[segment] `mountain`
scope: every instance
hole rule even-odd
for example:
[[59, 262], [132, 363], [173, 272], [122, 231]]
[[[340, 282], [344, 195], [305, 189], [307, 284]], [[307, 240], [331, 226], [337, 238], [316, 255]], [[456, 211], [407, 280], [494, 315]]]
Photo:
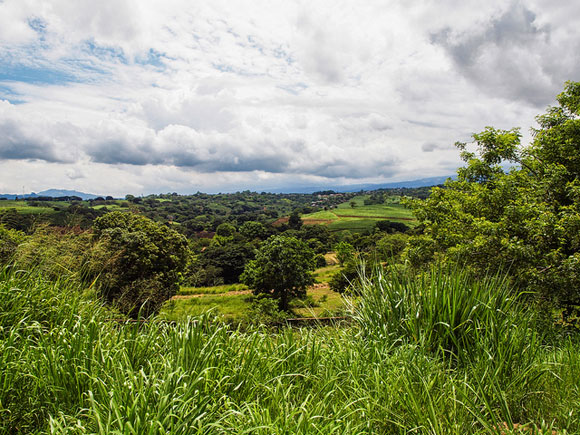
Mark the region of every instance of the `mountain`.
[[50, 189], [38, 193], [37, 196], [61, 197], [64, 196], [77, 196], [82, 198], [83, 200], [94, 199], [98, 197], [98, 195], [90, 194], [77, 191], [73, 190], [55, 189]]
[[10, 199], [21, 198], [50, 197], [77, 196], [84, 200], [97, 198], [99, 196], [92, 194], [90, 194], [73, 190], [55, 189], [49, 189], [38, 193], [32, 192], [33, 193], [18, 195], [20, 194], [0, 194], [0, 198]]
[[376, 184], [360, 184], [333, 186], [301, 187], [276, 189], [268, 190], [269, 192], [276, 193], [310, 193], [327, 190], [333, 190], [336, 192], [356, 192], [362, 190], [368, 191], [369, 190], [387, 189], [398, 188], [415, 188], [442, 184], [449, 178], [455, 179], [456, 175], [451, 175], [447, 176], [433, 177], [419, 179], [415, 180]]

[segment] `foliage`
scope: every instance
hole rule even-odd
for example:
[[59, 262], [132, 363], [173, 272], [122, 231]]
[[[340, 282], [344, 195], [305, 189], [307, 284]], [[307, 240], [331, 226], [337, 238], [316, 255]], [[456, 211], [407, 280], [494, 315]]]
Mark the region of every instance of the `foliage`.
[[496, 276], [481, 278], [470, 276], [466, 271], [447, 268], [440, 265], [433, 265], [426, 274], [415, 275], [408, 269], [395, 266], [376, 268], [372, 278], [363, 277], [358, 292], [361, 296], [360, 301], [353, 307], [355, 320], [360, 324], [363, 333], [376, 340], [402, 344], [413, 343], [437, 352], [441, 351], [456, 358], [466, 359], [476, 345], [499, 345], [498, 340], [513, 341], [512, 333], [518, 330], [517, 323], [527, 321], [530, 317], [510, 287], [507, 279]]
[[294, 210], [290, 215], [288, 221], [288, 226], [289, 228], [294, 230], [298, 230], [302, 227], [303, 223], [302, 219], [300, 217], [300, 213], [298, 210]]
[[355, 250], [353, 246], [349, 243], [345, 241], [341, 241], [336, 245], [334, 249], [336, 252], [338, 261], [342, 264], [344, 264], [349, 261], [353, 259], [355, 254]]
[[278, 300], [280, 309], [284, 311], [288, 311], [290, 299], [298, 297], [302, 299], [306, 294], [306, 288], [314, 282], [312, 274], [314, 267], [314, 252], [302, 241], [292, 237], [278, 236], [273, 236], [266, 241], [257, 252], [255, 259], [247, 263], [245, 270], [240, 278], [242, 282], [252, 288], [256, 295], [265, 293]]
[[386, 220], [381, 220], [376, 223], [376, 228], [380, 231], [391, 233], [399, 232], [404, 233], [410, 230], [408, 226], [401, 222], [397, 222]]
[[102, 255], [99, 244], [93, 244], [91, 233], [76, 227], [52, 227], [45, 225], [36, 226], [35, 231], [20, 243], [14, 253], [13, 262], [23, 269], [37, 269], [42, 271], [45, 278], [53, 280], [57, 280], [62, 277], [67, 277], [78, 282], [89, 282], [98, 275], [107, 263], [107, 255]]
[[0, 224], [0, 266], [5, 264], [12, 260], [14, 256], [19, 245], [24, 242], [26, 237], [25, 234], [17, 230], [13, 230], [5, 227], [4, 225]]
[[326, 266], [326, 260], [323, 254], [316, 254], [314, 258], [315, 269], [316, 268], [321, 268]]
[[239, 230], [244, 237], [249, 240], [262, 239], [266, 238], [268, 233], [266, 227], [262, 223], [253, 221], [247, 221], [243, 223]]
[[170, 298], [179, 288], [178, 283], [187, 261], [187, 243], [185, 238], [173, 230], [139, 215], [120, 212], [112, 212], [94, 221], [94, 231], [96, 239], [101, 241], [110, 260], [109, 265], [99, 279], [101, 290], [108, 301], [113, 302], [123, 311], [132, 316], [149, 315], [158, 311], [164, 301]]
[[377, 258], [382, 261], [398, 260], [401, 254], [407, 245], [408, 236], [404, 234], [398, 233], [392, 234], [387, 234], [382, 237], [378, 241], [376, 245]]
[[[81, 292], [68, 280], [53, 282], [34, 272], [21, 272], [6, 267], [0, 275], [0, 433], [63, 433], [78, 434], [145, 433], [149, 434], [234, 433], [273, 434], [289, 433], [394, 434], [416, 433], [457, 435], [496, 433], [517, 423], [525, 425], [524, 432], [580, 433], [580, 388], [580, 346], [577, 337], [556, 336], [546, 346], [534, 339], [525, 319], [529, 313], [514, 306], [518, 321], [512, 324], [522, 338], [514, 332], [505, 339], [480, 331], [488, 340], [464, 350], [472, 355], [465, 361], [454, 365], [446, 355], [417, 344], [404, 343], [409, 335], [367, 333], [361, 322], [346, 327], [270, 331], [262, 329], [234, 330], [208, 315], [178, 323], [120, 324], [108, 321], [109, 314], [99, 303], [82, 299]], [[494, 348], [492, 338], [500, 342], [493, 354], [485, 351]]]
[[254, 251], [251, 245], [232, 241], [224, 246], [213, 244], [205, 248], [198, 258], [197, 265], [205, 270], [208, 275], [204, 284], [212, 285], [209, 279], [212, 275], [212, 270], [221, 278], [224, 284], [229, 284], [238, 282], [240, 276], [244, 270], [244, 268], [248, 261], [254, 258]]
[[[481, 133], [473, 135], [477, 150], [470, 153], [466, 144], [458, 143], [467, 166], [458, 170], [457, 181], [448, 180], [443, 188], [434, 188], [430, 197], [424, 201], [409, 201], [413, 211], [424, 227], [424, 234], [410, 238], [404, 257], [417, 266], [438, 257], [448, 262], [467, 263], [469, 268], [481, 274], [506, 268], [519, 286], [565, 305], [580, 304], [580, 180], [580, 153], [577, 148], [580, 141], [580, 83], [568, 82], [563, 93], [558, 96], [558, 106], [548, 108], [547, 113], [537, 118], [540, 128], [534, 131], [534, 141], [527, 147], [519, 148], [519, 130], [497, 130], [489, 126]], [[508, 170], [504, 169], [508, 163], [517, 164]]]
[[260, 325], [274, 325], [282, 322], [288, 318], [288, 312], [280, 310], [278, 302], [275, 300], [262, 294], [252, 298], [251, 307], [245, 314], [246, 319], [246, 323]]

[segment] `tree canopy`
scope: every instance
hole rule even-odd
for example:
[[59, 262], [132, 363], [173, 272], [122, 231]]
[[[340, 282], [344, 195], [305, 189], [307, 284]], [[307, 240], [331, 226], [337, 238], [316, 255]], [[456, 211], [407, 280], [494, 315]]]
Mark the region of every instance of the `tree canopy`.
[[133, 316], [137, 315], [141, 309], [142, 314], [147, 315], [157, 312], [163, 303], [177, 291], [180, 274], [186, 266], [188, 252], [186, 239], [174, 230], [140, 215], [120, 212], [112, 212], [94, 220], [94, 233], [97, 239], [102, 242], [108, 259], [108, 266], [102, 274], [100, 280], [103, 293], [108, 301], [113, 302], [123, 311]]
[[410, 205], [424, 228], [423, 234], [411, 237], [404, 257], [416, 266], [437, 258], [450, 262], [460, 262], [481, 273], [501, 269], [507, 270], [521, 287], [563, 304], [580, 304], [580, 82], [567, 82], [563, 93], [557, 96], [558, 106], [548, 108], [546, 113], [537, 117], [539, 128], [533, 130], [533, 142], [527, 146], [521, 147], [519, 129], [503, 130], [487, 127], [483, 132], [473, 135], [475, 150], [470, 152], [470, 144], [456, 143], [467, 166], [459, 169], [457, 180], [448, 180], [442, 188], [434, 188], [429, 199], [410, 201]]
[[314, 253], [305, 242], [293, 237], [279, 236], [273, 236], [264, 242], [257, 252], [254, 260], [248, 262], [241, 277], [242, 282], [252, 288], [255, 294], [267, 294], [279, 301], [279, 308], [284, 311], [288, 311], [290, 299], [306, 297], [306, 288], [314, 282], [312, 274], [314, 267]]

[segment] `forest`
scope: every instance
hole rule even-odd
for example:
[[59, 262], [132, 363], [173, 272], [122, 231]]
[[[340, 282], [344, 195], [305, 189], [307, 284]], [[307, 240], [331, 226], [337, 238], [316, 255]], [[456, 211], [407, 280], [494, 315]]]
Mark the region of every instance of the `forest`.
[[[443, 186], [350, 193], [276, 194], [245, 191], [231, 194], [157, 195], [119, 199], [39, 198], [0, 201], [0, 433], [184, 433], [275, 433], [580, 434], [580, 82], [568, 82], [554, 105], [538, 116], [531, 144], [521, 144], [521, 130], [487, 127], [468, 143], [455, 143], [464, 164]], [[219, 297], [229, 292], [243, 302], [242, 314], [229, 317], [220, 314]], [[188, 310], [187, 301], [200, 301], [214, 293], [217, 306], [201, 312]], [[310, 307], [311, 321], [294, 327], [288, 319], [306, 316], [300, 307]], [[313, 310], [332, 298], [337, 304], [325, 311]], [[316, 320], [321, 317], [341, 319], [327, 324]], [[312, 290], [329, 289], [321, 296]]]

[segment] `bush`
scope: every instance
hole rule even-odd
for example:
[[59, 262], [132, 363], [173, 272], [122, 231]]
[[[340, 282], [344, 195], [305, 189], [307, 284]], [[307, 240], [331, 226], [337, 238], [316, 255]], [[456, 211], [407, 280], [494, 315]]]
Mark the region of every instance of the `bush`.
[[314, 260], [316, 268], [321, 268], [326, 266], [327, 265], [326, 260], [323, 254], [317, 254], [314, 258]]
[[188, 259], [187, 240], [175, 231], [140, 215], [118, 212], [113, 212], [95, 220], [94, 229], [96, 238], [103, 243], [104, 250], [110, 259], [108, 266], [99, 279], [99, 286], [107, 301], [118, 305], [119, 309], [134, 318], [140, 314], [146, 316], [156, 313], [164, 302], [172, 296], [179, 288], [179, 281]]

